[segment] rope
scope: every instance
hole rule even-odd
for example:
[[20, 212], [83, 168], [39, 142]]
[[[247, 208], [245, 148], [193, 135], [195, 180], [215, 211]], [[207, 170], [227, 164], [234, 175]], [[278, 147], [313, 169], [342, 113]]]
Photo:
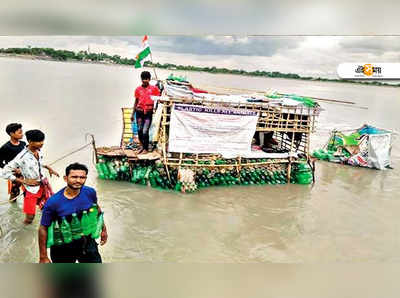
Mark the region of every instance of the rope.
[[[93, 141], [89, 143], [88, 143], [81, 147], [67, 154], [66, 154], [59, 158], [49, 164], [50, 166], [72, 155], [73, 154], [78, 152], [82, 150], [91, 145], [93, 145]], [[3, 205], [8, 204], [14, 201], [23, 196], [23, 193], [21, 193], [21, 194], [12, 199], [11, 201], [9, 200], [2, 202], [0, 202], [0, 206]], [[86, 141], [88, 136], [92, 136], [89, 134], [88, 134], [84, 137], [86, 137]], [[0, 238], [1, 236], [1, 228], [0, 226]]]
[[5, 205], [15, 201], [19, 198], [23, 196], [23, 193], [20, 194], [11, 200], [3, 201], [5, 202], [0, 202], [0, 205]]
[[80, 151], [93, 144], [91, 143], [93, 142], [91, 142], [87, 144], [67, 154], [61, 157], [49, 164], [50, 166], [53, 165], [58, 162], [66, 158], [67, 157], [71, 156], [71, 155]]

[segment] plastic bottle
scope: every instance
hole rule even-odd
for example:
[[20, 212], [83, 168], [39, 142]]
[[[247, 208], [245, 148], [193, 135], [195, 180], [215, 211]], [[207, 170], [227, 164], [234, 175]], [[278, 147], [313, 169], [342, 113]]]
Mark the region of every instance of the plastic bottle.
[[98, 173], [100, 179], [104, 179], [106, 178], [102, 169], [100, 165], [101, 164], [96, 164], [96, 169]]
[[116, 180], [118, 174], [114, 167], [113, 163], [112, 162], [108, 162], [107, 165], [108, 169], [110, 173], [110, 177], [112, 180]]
[[104, 162], [101, 162], [100, 161], [99, 166], [101, 169], [103, 173], [107, 178], [110, 174], [109, 170], [107, 166]]
[[132, 172], [131, 182], [136, 183], [138, 179], [137, 177], [138, 177], [139, 168], [135, 168]]
[[151, 185], [153, 187], [157, 187], [156, 179], [155, 178], [153, 173], [152, 171], [149, 175], [150, 186]]
[[49, 248], [54, 245], [54, 222], [52, 222], [48, 229], [47, 240], [47, 248]]
[[60, 228], [64, 243], [66, 243], [67, 244], [72, 242], [72, 236], [71, 227], [69, 223], [67, 221], [65, 215], [63, 218], [62, 216], [62, 221], [60, 227]]
[[63, 243], [63, 241], [61, 231], [57, 219], [54, 224], [53, 232], [54, 238], [54, 245], [62, 245]]
[[89, 225], [91, 233], [94, 233], [95, 229], [96, 229], [98, 213], [98, 209], [97, 204], [92, 204], [92, 206], [89, 210], [88, 214], [89, 220]]
[[128, 171], [128, 166], [126, 166], [125, 161], [120, 167], [120, 171], [124, 173], [127, 173]]
[[78, 240], [79, 239], [83, 236], [83, 232], [81, 224], [78, 218], [76, 213], [74, 213], [72, 214], [71, 227], [72, 237], [74, 240]]
[[83, 232], [84, 235], [87, 236], [91, 234], [90, 220], [86, 210], [82, 213], [81, 224]]
[[95, 239], [99, 238], [101, 234], [104, 223], [104, 214], [105, 213], [101, 212], [97, 220], [96, 228], [92, 234], [92, 238]]

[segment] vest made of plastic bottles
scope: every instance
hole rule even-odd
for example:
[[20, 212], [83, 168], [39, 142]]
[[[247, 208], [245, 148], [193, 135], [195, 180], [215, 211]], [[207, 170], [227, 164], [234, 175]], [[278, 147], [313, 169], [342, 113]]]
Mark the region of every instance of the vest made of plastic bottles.
[[99, 238], [104, 224], [104, 216], [103, 212], [99, 214], [97, 205], [93, 204], [91, 208], [82, 212], [81, 220], [79, 219], [76, 213], [73, 213], [69, 222], [66, 217], [62, 217], [61, 219], [57, 219], [52, 222], [48, 229], [47, 243], [46, 245], [48, 248], [54, 245], [59, 245], [71, 243], [74, 240], [78, 240], [84, 236], [91, 237], [95, 239]]

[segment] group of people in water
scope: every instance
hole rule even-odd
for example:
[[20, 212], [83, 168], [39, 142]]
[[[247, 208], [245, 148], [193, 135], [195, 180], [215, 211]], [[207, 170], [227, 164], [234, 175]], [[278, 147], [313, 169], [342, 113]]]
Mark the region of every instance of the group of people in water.
[[[102, 262], [97, 246], [97, 242], [89, 235], [84, 235], [68, 243], [64, 242], [50, 247], [50, 259], [47, 252], [49, 229], [53, 222], [69, 217], [73, 214], [77, 214], [82, 218], [82, 213], [88, 210], [95, 204], [99, 213], [102, 211], [98, 205], [96, 191], [92, 188], [84, 185], [88, 174], [88, 169], [85, 165], [77, 163], [70, 164], [66, 169], [64, 179], [66, 186], [54, 194], [49, 183], [43, 173], [44, 169], [48, 170], [49, 175], [59, 177], [58, 173], [49, 166], [44, 164], [41, 149], [44, 145], [45, 135], [42, 131], [36, 129], [25, 132], [27, 143], [22, 141], [23, 135], [22, 125], [18, 123], [12, 123], [6, 126], [6, 131], [10, 138], [0, 149], [0, 158], [1, 176], [8, 181], [9, 201], [13, 204], [23, 191], [23, 211], [25, 215], [24, 224], [31, 224], [35, 217], [37, 206], [42, 210], [39, 231], [39, 263], [55, 262], [60, 263], [77, 262]], [[105, 244], [108, 238], [106, 224], [103, 224], [100, 243]]]
[[[38, 235], [40, 263], [59, 262], [64, 263], [73, 262], [102, 262], [95, 239], [84, 233], [70, 241], [49, 244], [49, 240], [61, 235], [59, 224], [70, 225], [73, 217], [77, 217], [83, 223], [84, 214], [95, 209], [97, 213], [101, 215], [101, 209], [98, 203], [96, 192], [93, 188], [85, 185], [88, 169], [85, 165], [78, 163], [69, 164], [65, 170], [64, 179], [66, 186], [54, 194], [48, 181], [44, 174], [45, 168], [51, 176], [61, 177], [58, 173], [48, 165], [44, 164], [41, 149], [44, 145], [45, 135], [42, 131], [37, 129], [29, 130], [25, 132], [27, 142], [23, 141], [23, 135], [22, 123], [10, 123], [6, 128], [9, 139], [0, 149], [0, 176], [8, 181], [9, 202], [14, 204], [23, 192], [23, 211], [25, 215], [24, 224], [29, 226], [35, 218], [37, 206], [42, 211]], [[141, 147], [138, 153], [147, 153], [149, 149], [149, 131], [152, 120], [154, 103], [151, 96], [160, 96], [160, 91], [157, 86], [150, 85], [151, 75], [149, 71], [142, 71], [141, 76], [142, 83], [135, 91], [134, 113], [132, 115], [132, 121], [136, 119]], [[100, 237], [100, 244], [105, 245], [108, 237], [106, 226], [103, 222]], [[50, 245], [50, 259], [47, 251]]]

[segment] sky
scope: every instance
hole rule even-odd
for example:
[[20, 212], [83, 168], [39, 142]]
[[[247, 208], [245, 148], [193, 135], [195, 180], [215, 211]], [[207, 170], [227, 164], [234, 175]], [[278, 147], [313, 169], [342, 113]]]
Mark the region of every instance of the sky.
[[[362, 63], [387, 63], [400, 61], [400, 36], [265, 36], [177, 35], [164, 35], [160, 36], [149, 36], [149, 42], [152, 52], [154, 62], [207, 67], [215, 67], [232, 69], [275, 71], [286, 73], [295, 73], [305, 76], [337, 78], [336, 71], [338, 64], [347, 62]], [[102, 52], [112, 55], [117, 54], [123, 57], [134, 58], [140, 49], [142, 36], [3, 36], [0, 39], [0, 48], [33, 46], [31, 47], [51, 47], [57, 49], [66, 49], [76, 51], [87, 50], [90, 45], [91, 52]]]

